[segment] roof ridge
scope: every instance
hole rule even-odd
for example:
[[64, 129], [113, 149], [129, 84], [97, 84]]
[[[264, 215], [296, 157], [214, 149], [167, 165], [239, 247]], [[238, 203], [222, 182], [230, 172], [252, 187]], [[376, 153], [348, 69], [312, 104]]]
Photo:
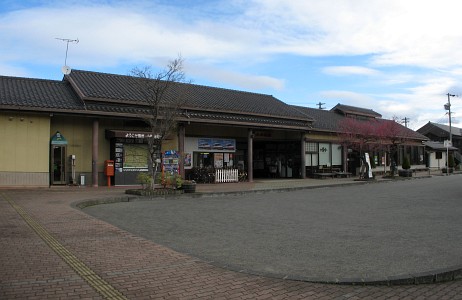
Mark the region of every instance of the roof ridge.
[[10, 76], [0, 75], [0, 79], [10, 79], [28, 81], [47, 82], [54, 83], [58, 83], [60, 84], [65, 83], [61, 80], [48, 79], [38, 78], [28, 77]]
[[[244, 91], [236, 89], [226, 88], [213, 86], [209, 86], [202, 84], [198, 84], [190, 82], [174, 82], [177, 84], [191, 85], [204, 88], [220, 90], [229, 91], [246, 94], [261, 95], [271, 97], [279, 101], [284, 103], [283, 101], [277, 98], [272, 95], [263, 93], [259, 93], [250, 91]], [[136, 78], [138, 78], [135, 76], [118, 74], [103, 72], [91, 71], [75, 69], [71, 71], [74, 72], [81, 72], [97, 74], [104, 75], [119, 77]]]

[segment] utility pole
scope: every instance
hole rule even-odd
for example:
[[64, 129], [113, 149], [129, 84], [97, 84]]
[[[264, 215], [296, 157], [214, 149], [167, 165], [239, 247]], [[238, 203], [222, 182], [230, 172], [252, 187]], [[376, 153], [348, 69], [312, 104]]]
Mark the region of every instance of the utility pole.
[[409, 118], [405, 117], [406, 118], [402, 119], [403, 123], [404, 123], [406, 128], [408, 127], [408, 122], [411, 120]]
[[318, 109], [325, 109], [321, 106], [327, 103], [323, 103], [319, 102], [320, 103], [315, 104], [318, 105]]
[[452, 146], [452, 126], [451, 108], [450, 97], [455, 97], [457, 96], [449, 93], [447, 93], [448, 99], [448, 103], [444, 105], [444, 107], [447, 111], [448, 109], [449, 123], [449, 140]]

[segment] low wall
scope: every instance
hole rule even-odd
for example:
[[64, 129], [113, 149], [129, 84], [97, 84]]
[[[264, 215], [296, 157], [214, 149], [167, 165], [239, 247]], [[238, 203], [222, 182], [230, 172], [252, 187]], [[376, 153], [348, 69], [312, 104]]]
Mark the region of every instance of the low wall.
[[0, 172], [0, 187], [49, 187], [49, 172]]

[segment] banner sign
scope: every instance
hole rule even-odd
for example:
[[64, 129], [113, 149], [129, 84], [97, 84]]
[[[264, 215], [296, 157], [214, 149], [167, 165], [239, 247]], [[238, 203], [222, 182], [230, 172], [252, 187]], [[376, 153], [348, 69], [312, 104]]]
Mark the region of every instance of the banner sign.
[[218, 150], [235, 151], [236, 149], [236, 143], [235, 139], [229, 139], [209, 138], [199, 138], [198, 141], [198, 149], [201, 150]]

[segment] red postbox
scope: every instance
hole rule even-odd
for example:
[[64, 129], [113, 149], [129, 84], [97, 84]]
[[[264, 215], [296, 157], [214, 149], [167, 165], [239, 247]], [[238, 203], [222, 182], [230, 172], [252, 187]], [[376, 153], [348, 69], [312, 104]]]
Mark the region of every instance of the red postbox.
[[105, 160], [104, 165], [104, 172], [107, 177], [107, 185], [110, 186], [111, 186], [111, 176], [114, 176], [115, 172], [114, 165], [114, 161], [112, 160]]

